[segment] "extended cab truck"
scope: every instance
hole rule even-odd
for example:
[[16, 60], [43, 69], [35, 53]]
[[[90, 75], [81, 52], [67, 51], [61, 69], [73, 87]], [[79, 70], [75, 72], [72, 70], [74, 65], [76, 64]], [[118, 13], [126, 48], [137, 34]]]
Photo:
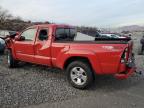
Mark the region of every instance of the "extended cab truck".
[[66, 70], [67, 76], [70, 83], [76, 88], [83, 89], [89, 86], [93, 82], [95, 74], [103, 75], [106, 74], [110, 74], [120, 79], [126, 78], [132, 74], [135, 70], [132, 51], [133, 44], [131, 40], [123, 39], [102, 39], [93, 37], [76, 31], [74, 27], [66, 25], [47, 24], [45, 25], [36, 25], [28, 28], [19, 34], [14, 37], [10, 37], [6, 39], [7, 46], [8, 50], [8, 63], [9, 67], [15, 67], [19, 61], [29, 62], [32, 63], [44, 65], [52, 67], [56, 67], [61, 69]]

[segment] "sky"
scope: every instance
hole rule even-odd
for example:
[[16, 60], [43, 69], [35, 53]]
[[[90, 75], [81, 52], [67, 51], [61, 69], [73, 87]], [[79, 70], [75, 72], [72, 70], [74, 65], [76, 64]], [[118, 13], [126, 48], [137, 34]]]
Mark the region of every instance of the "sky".
[[144, 0], [0, 0], [0, 6], [2, 6], [2, 8], [6, 9], [15, 16], [19, 16], [25, 20], [40, 21], [47, 21], [66, 24], [76, 25], [81, 26], [79, 25], [87, 26], [108, 27], [115, 27], [131, 25], [144, 25]]

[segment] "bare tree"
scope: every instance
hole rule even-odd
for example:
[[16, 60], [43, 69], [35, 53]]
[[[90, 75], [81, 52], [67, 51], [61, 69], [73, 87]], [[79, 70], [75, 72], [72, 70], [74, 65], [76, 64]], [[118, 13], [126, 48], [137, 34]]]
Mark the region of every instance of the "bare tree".
[[[50, 23], [49, 21], [41, 22], [33, 22], [29, 20], [30, 21], [25, 21], [22, 19], [20, 18], [22, 17], [16, 17], [12, 15], [6, 10], [1, 7], [0, 8], [0, 29], [8, 30], [21, 31], [27, 27], [32, 25], [41, 24], [50, 24]], [[98, 31], [99, 30], [95, 27], [91, 27], [81, 26], [82, 27], [77, 27], [77, 30], [80, 32], [94, 36], [95, 36]]]
[[27, 22], [26, 22], [19, 17], [15, 17], [13, 16], [6, 10], [1, 7], [0, 8], [0, 29], [9, 30], [21, 31], [22, 30], [31, 24], [31, 21]]
[[7, 22], [7, 20], [12, 19], [13, 18], [11, 14], [8, 14], [10, 13], [6, 10], [4, 10], [1, 6], [0, 8], [0, 28], [4, 28], [4, 27]]

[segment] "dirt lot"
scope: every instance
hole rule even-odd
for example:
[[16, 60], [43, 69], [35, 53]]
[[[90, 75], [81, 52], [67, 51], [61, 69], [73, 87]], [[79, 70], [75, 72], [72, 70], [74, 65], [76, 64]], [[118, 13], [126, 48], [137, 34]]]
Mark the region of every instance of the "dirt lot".
[[[66, 108], [81, 108], [81, 107], [85, 108], [89, 107], [100, 108], [144, 108], [144, 55], [136, 55], [136, 62], [138, 69], [136, 70], [141, 71], [142, 71], [142, 75], [136, 74], [133, 75], [133, 76], [126, 80], [118, 80], [114, 78], [111, 76], [97, 76], [97, 77], [93, 86], [87, 90], [78, 90], [74, 88], [69, 85], [64, 74], [61, 70], [56, 69], [52, 69], [42, 66], [33, 65], [29, 64], [20, 64], [19, 68], [11, 69], [7, 68], [6, 59], [5, 55], [0, 55], [0, 108], [19, 108], [23, 107], [36, 108], [57, 107]], [[137, 54], [139, 45], [139, 40], [143, 34], [139, 33], [134, 33], [133, 40], [134, 38], [135, 44], [135, 48], [134, 50], [136, 54]]]

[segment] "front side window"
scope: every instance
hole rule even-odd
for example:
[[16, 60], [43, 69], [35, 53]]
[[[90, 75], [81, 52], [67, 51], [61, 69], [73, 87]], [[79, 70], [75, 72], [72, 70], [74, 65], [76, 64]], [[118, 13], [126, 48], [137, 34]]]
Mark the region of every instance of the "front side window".
[[35, 37], [36, 33], [37, 30], [35, 29], [29, 29], [25, 31], [20, 35], [26, 38], [24, 39], [27, 41], [33, 41]]

